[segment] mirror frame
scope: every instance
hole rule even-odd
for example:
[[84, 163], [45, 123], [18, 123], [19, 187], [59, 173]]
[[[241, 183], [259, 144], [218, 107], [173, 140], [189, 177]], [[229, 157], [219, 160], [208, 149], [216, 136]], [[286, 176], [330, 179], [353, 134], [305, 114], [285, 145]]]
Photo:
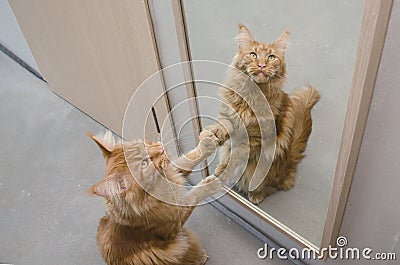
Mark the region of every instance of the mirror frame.
[[[290, 239], [304, 247], [310, 248], [319, 254], [321, 249], [336, 245], [336, 241], [340, 230], [354, 173], [356, 167], [373, 93], [390, 17], [393, 0], [380, 1], [372, 0], [365, 0], [364, 8], [358, 45], [354, 66], [349, 96], [342, 134], [341, 141], [328, 208], [322, 239], [319, 247], [304, 238], [233, 191], [226, 191], [229, 197], [267, 222]], [[181, 61], [191, 61], [190, 47], [186, 29], [187, 29], [185, 17], [183, 0], [171, 0], [179, 46]], [[196, 93], [194, 84], [190, 82], [187, 86], [188, 95], [195, 97]], [[185, 69], [185, 80], [192, 80], [193, 73], [191, 69]], [[200, 119], [193, 128], [200, 133], [201, 127]], [[193, 113], [198, 113], [197, 102], [193, 107]], [[208, 175], [207, 168], [202, 174]]]

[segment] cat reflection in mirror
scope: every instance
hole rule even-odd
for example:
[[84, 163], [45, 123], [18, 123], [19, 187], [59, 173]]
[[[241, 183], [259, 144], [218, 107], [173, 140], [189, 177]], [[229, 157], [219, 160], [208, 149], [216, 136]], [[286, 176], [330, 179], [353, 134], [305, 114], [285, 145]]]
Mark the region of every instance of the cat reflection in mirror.
[[[101, 218], [98, 228], [97, 239], [99, 249], [103, 258], [108, 265], [154, 265], [168, 264], [172, 265], [193, 264], [200, 265], [206, 262], [207, 256], [195, 234], [183, 226], [198, 203], [207, 197], [219, 191], [221, 187], [221, 181], [214, 176], [207, 177], [185, 194], [186, 189], [184, 185], [186, 178], [194, 167], [215, 151], [218, 139], [209, 131], [203, 131], [200, 135], [200, 141], [195, 149], [173, 162], [169, 162], [161, 144], [148, 141], [116, 142], [110, 131], [103, 136], [95, 136], [88, 134], [97, 144], [102, 151], [106, 166], [105, 177], [90, 189], [89, 193], [103, 197], [107, 211], [105, 216]], [[166, 202], [152, 196], [151, 194], [158, 194], [171, 202]]]
[[[238, 45], [238, 51], [231, 64], [232, 68], [223, 87], [219, 91], [224, 103], [221, 107], [217, 123], [207, 128], [212, 130], [219, 139], [222, 146], [219, 153], [220, 163], [217, 167], [214, 174], [221, 177], [224, 181], [234, 174], [233, 169], [227, 171], [227, 164], [235, 160], [235, 155], [240, 157], [240, 151], [235, 152], [239, 147], [231, 147], [231, 140], [237, 133], [237, 122], [242, 122], [246, 128], [249, 140], [248, 144], [249, 154], [246, 167], [237, 182], [235, 187], [240, 191], [246, 194], [252, 203], [257, 204], [263, 201], [265, 197], [279, 190], [290, 190], [294, 185], [297, 166], [302, 158], [312, 128], [311, 109], [319, 99], [319, 92], [311, 85], [295, 90], [290, 96], [282, 90], [285, 83], [286, 71], [285, 51], [288, 43], [289, 32], [285, 32], [274, 42], [270, 44], [256, 41], [244, 25], [239, 24]], [[273, 115], [276, 130], [275, 147], [275, 154], [272, 159], [270, 170], [261, 177], [261, 184], [254, 190], [249, 190], [249, 184], [261, 152], [261, 134], [259, 125], [253, 111], [246, 102], [258, 100], [260, 90], [268, 102]], [[269, 113], [266, 103], [258, 104], [254, 103], [258, 113]], [[238, 71], [245, 74], [237, 74]], [[231, 113], [236, 112], [236, 116]]]

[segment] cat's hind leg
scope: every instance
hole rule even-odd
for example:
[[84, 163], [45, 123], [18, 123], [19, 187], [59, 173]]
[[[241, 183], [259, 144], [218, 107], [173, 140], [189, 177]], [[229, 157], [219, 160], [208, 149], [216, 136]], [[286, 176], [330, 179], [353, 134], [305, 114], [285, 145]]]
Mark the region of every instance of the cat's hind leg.
[[268, 196], [278, 191], [278, 189], [274, 187], [269, 186], [265, 186], [261, 191], [257, 191], [249, 192], [248, 197], [249, 201], [256, 205], [260, 203]]
[[222, 185], [221, 181], [217, 177], [213, 176], [209, 176], [204, 179], [193, 188], [185, 197], [185, 202], [186, 206], [183, 206], [180, 212], [180, 216], [181, 226], [185, 223], [193, 211], [196, 205], [207, 197], [212, 195], [216, 193], [221, 189]]
[[272, 167], [269, 172], [265, 179], [263, 184], [255, 190], [253, 192], [249, 192], [249, 199], [253, 204], [258, 204], [264, 200], [268, 196], [274, 193], [279, 190], [285, 190], [285, 191], [289, 190], [294, 187], [295, 181], [295, 173], [289, 170], [285, 172], [274, 172], [278, 176], [283, 175], [284, 177], [280, 179], [272, 178], [275, 176], [271, 172], [277, 168]]
[[195, 264], [196, 265], [202, 265], [206, 264], [207, 261], [209, 257], [208, 256], [205, 250], [201, 250], [199, 254], [200, 257]]
[[290, 172], [285, 178], [280, 181], [279, 185], [279, 189], [285, 190], [285, 191], [289, 190], [294, 187], [295, 181], [295, 174], [294, 172]]
[[195, 233], [190, 230], [186, 228], [183, 228], [182, 232], [186, 237], [188, 241], [189, 246], [186, 254], [184, 258], [183, 259], [181, 264], [186, 264], [203, 265], [207, 262], [208, 258], [209, 258], [206, 252], [201, 246], [200, 241]]

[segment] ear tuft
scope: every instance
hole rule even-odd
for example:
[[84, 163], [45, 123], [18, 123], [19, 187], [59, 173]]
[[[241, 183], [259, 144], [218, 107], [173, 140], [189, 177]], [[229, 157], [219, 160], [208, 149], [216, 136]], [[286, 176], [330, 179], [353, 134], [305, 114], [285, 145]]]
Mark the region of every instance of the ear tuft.
[[276, 49], [277, 49], [281, 52], [285, 52], [289, 40], [289, 36], [290, 34], [289, 30], [287, 30], [281, 34], [279, 38], [275, 41], [273, 45], [274, 45]]
[[101, 150], [103, 154], [104, 157], [109, 157], [111, 154], [113, 150], [116, 143], [115, 144], [115, 139], [112, 134], [111, 131], [107, 131], [104, 135], [95, 136], [90, 132], [88, 130], [87, 135], [93, 140], [94, 140]]
[[248, 47], [254, 43], [254, 39], [251, 34], [250, 32], [244, 24], [240, 23], [238, 25], [239, 29], [239, 33], [236, 39], [238, 40], [239, 49], [247, 49]]
[[94, 188], [96, 186], [92, 186], [91, 188], [86, 191], [86, 194], [90, 196], [96, 195]]

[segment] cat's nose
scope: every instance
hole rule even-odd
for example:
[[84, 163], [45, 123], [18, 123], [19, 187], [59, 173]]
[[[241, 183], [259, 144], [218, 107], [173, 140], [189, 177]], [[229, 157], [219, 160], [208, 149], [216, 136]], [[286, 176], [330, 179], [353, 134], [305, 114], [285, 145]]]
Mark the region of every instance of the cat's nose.
[[258, 66], [262, 69], [266, 67], [266, 65], [261, 63], [259, 63]]

